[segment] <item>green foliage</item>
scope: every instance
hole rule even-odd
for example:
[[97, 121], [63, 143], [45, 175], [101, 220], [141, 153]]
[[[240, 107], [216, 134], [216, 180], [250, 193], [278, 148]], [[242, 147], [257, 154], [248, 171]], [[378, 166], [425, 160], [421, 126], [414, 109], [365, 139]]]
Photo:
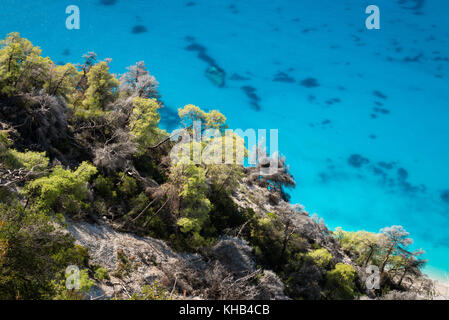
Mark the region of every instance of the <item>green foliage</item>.
[[105, 280], [109, 280], [110, 278], [109, 274], [106, 268], [102, 267], [98, 267], [95, 271], [95, 278], [101, 281]]
[[228, 193], [223, 191], [224, 187], [220, 192], [220, 186], [212, 186], [209, 197], [212, 205], [212, 209], [209, 215], [211, 224], [215, 230], [216, 234], [215, 236], [223, 234], [226, 230], [231, 229], [239, 228], [246, 222], [246, 218], [240, 211], [238, 207], [232, 198]]
[[295, 269], [298, 264], [298, 254], [306, 251], [307, 246], [305, 240], [296, 234], [292, 234], [291, 238], [286, 241], [285, 225], [279, 215], [275, 213], [270, 213], [265, 217], [260, 217], [255, 213], [253, 209], [247, 208], [241, 212], [246, 222], [244, 227], [241, 231], [241, 235], [248, 241], [255, 250], [255, 254], [259, 263], [276, 272], [289, 269]]
[[208, 113], [202, 110], [198, 107], [194, 105], [190, 104], [178, 109], [178, 114], [181, 120], [185, 127], [191, 126], [196, 121], [201, 121], [201, 130], [210, 128], [217, 129], [222, 132], [227, 126], [225, 123], [227, 118], [217, 110], [213, 110]]
[[382, 248], [384, 241], [384, 237], [380, 234], [373, 233], [364, 231], [350, 232], [343, 231], [341, 228], [337, 228], [334, 232], [334, 236], [339, 239], [341, 247], [352, 256], [355, 261], [361, 266], [371, 264], [379, 266], [382, 252]]
[[181, 175], [181, 188], [179, 194], [181, 201], [180, 217], [177, 223], [183, 233], [189, 233], [192, 237], [192, 242], [193, 246], [199, 246], [203, 244], [204, 240], [200, 233], [209, 223], [209, 215], [208, 215], [212, 208], [210, 201], [207, 197], [206, 170], [203, 168], [193, 164], [189, 165], [179, 164], [174, 169], [171, 175]]
[[12, 141], [9, 136], [9, 132], [6, 130], [0, 130], [0, 152], [2, 152], [2, 148], [4, 148], [9, 147], [12, 143]]
[[120, 83], [109, 71], [109, 65], [105, 62], [101, 62], [90, 67], [87, 77], [88, 87], [84, 95], [84, 98], [80, 107], [82, 108], [76, 110], [76, 114], [78, 117], [85, 118], [98, 117], [102, 116], [107, 109], [109, 104], [115, 101], [117, 97], [117, 89]]
[[75, 245], [73, 246], [67, 247], [63, 249], [52, 255], [53, 260], [60, 265], [64, 265], [65, 261], [73, 261], [72, 265], [83, 266], [87, 266], [89, 257], [88, 249], [79, 245]]
[[67, 266], [72, 265], [84, 266], [87, 259], [87, 251], [81, 247], [75, 246], [73, 238], [69, 235], [57, 229], [50, 217], [41, 212], [24, 208], [17, 203], [12, 205], [0, 204], [0, 299], [39, 299], [52, 298], [55, 294], [54, 280], [62, 274]]
[[84, 270], [80, 270], [80, 276], [79, 281], [80, 287], [78, 290], [74, 289], [71, 290], [66, 288], [66, 279], [58, 281], [56, 280], [52, 282], [54, 288], [55, 294], [51, 298], [55, 300], [85, 300], [87, 295], [90, 291], [93, 285], [95, 285], [95, 281], [89, 278], [89, 274], [87, 269], [82, 269]]
[[67, 170], [59, 166], [54, 168], [49, 176], [43, 177], [30, 182], [25, 186], [24, 193], [33, 199], [34, 203], [38, 209], [48, 213], [61, 213], [70, 214], [79, 213], [86, 208], [86, 204], [82, 201], [87, 198], [87, 183], [91, 177], [97, 172], [96, 168], [84, 161], [75, 171]]
[[65, 97], [67, 99], [73, 95], [76, 89], [76, 84], [81, 80], [81, 75], [73, 64], [68, 63], [64, 65], [52, 65], [49, 71], [48, 78], [44, 85], [44, 88], [49, 95]]
[[307, 253], [307, 257], [311, 259], [319, 268], [323, 269], [327, 269], [329, 266], [331, 262], [333, 257], [332, 256], [327, 249], [323, 248]]
[[134, 178], [127, 175], [124, 175], [118, 186], [118, 190], [125, 196], [130, 197], [130, 196], [134, 196], [138, 190], [138, 187], [137, 182]]
[[349, 265], [341, 263], [337, 263], [334, 269], [327, 272], [326, 277], [326, 296], [331, 299], [343, 300], [347, 300], [354, 299], [358, 294], [356, 290], [355, 281], [357, 273], [353, 267]]
[[10, 169], [15, 169], [24, 168], [28, 170], [34, 169], [36, 171], [40, 171], [48, 168], [49, 163], [49, 159], [45, 156], [45, 152], [35, 152], [31, 151], [25, 152], [20, 152], [14, 149], [6, 149], [2, 152], [0, 149], [0, 162]]
[[135, 257], [128, 257], [121, 248], [120, 250], [117, 250], [117, 261], [118, 259], [117, 267], [114, 271], [112, 275], [115, 277], [123, 279], [124, 278], [128, 276], [135, 270], [138, 268], [138, 264], [134, 262]]
[[19, 33], [10, 33], [5, 40], [0, 41], [0, 93], [7, 95], [12, 95], [18, 92], [25, 93], [43, 88], [52, 63], [50, 59], [41, 57], [41, 49], [38, 47], [34, 47], [30, 41], [20, 37]]
[[7, 130], [1, 131], [0, 129], [0, 163], [9, 169], [18, 169], [23, 168], [29, 170], [34, 169], [34, 171], [40, 171], [48, 168], [49, 163], [49, 159], [45, 156], [45, 152], [36, 152], [30, 151], [24, 152], [20, 152], [14, 149], [8, 149], [13, 143], [9, 136], [9, 132]]
[[113, 177], [105, 177], [101, 175], [99, 175], [94, 181], [93, 185], [97, 195], [98, 195], [106, 199], [116, 198], [115, 186]]
[[161, 284], [157, 281], [155, 281], [150, 285], [146, 285], [142, 287], [141, 292], [140, 294], [133, 294], [131, 298], [131, 300], [171, 300], [171, 296], [169, 291]]
[[158, 128], [160, 116], [157, 110], [160, 108], [160, 104], [154, 99], [148, 99], [137, 97], [133, 98], [133, 108], [130, 120], [130, 133], [134, 136], [139, 147], [139, 155], [145, 152], [147, 148], [153, 145], [166, 135], [166, 133]]
[[115, 91], [118, 87], [120, 83], [109, 71], [109, 65], [105, 62], [101, 62], [91, 68], [87, 76], [88, 78], [88, 84], [89, 86], [86, 92], [86, 97], [83, 103], [86, 107], [95, 109], [96, 110], [104, 110], [109, 102], [113, 102], [116, 96]]

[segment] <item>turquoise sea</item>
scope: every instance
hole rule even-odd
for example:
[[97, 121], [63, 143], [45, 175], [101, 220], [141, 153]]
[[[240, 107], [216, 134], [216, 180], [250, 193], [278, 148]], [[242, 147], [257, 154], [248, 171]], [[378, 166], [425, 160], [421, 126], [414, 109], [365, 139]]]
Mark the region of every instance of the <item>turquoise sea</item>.
[[[158, 80], [165, 105], [163, 127], [174, 129], [177, 108], [193, 103], [204, 109], [218, 109], [227, 116], [232, 128], [279, 129], [279, 149], [285, 155], [298, 186], [290, 191], [292, 203], [302, 203], [310, 213], [317, 213], [331, 229], [339, 226], [347, 230], [379, 231], [384, 226], [403, 225], [415, 240], [414, 246], [424, 248], [429, 263], [425, 271], [436, 278], [444, 279], [449, 266], [449, 1], [443, 0], [270, 0], [1, 0], [0, 5], [0, 38], [12, 31], [17, 31], [43, 49], [43, 53], [58, 63], [81, 62], [81, 56], [88, 51], [96, 51], [101, 59], [112, 58], [111, 68], [114, 73], [124, 73], [126, 67], [144, 59], [150, 71]], [[380, 30], [369, 30], [365, 27], [366, 7], [373, 4], [380, 8]], [[209, 65], [217, 65], [227, 73], [224, 87], [215, 86], [204, 74]], [[80, 8], [80, 30], [66, 29], [66, 7], [74, 4]]]

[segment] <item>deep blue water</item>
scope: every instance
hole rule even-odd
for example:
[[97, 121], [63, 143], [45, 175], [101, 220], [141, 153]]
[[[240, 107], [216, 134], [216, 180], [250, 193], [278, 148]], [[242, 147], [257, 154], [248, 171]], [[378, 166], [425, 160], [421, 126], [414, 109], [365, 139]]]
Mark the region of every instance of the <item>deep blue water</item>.
[[[316, 212], [331, 229], [341, 225], [343, 229], [377, 231], [384, 226], [400, 224], [407, 229], [415, 240], [415, 246], [426, 249], [429, 262], [426, 272], [441, 278], [449, 268], [449, 200], [443, 194], [449, 187], [449, 18], [449, 0], [319, 0], [315, 1], [285, 0], [272, 1], [260, 0], [175, 0], [155, 1], [133, 0], [2, 0], [0, 4], [0, 35], [3, 39], [10, 31], [17, 31], [43, 49], [43, 53], [58, 63], [81, 62], [81, 56], [88, 51], [96, 51], [102, 59], [110, 56], [113, 73], [124, 73], [125, 67], [143, 59], [160, 83], [160, 90], [166, 105], [164, 126], [171, 130], [173, 123], [170, 118], [178, 108], [190, 103], [205, 109], [217, 108], [226, 115], [232, 128], [254, 128], [279, 129], [279, 148], [286, 157], [297, 182], [297, 188], [291, 191], [292, 201], [304, 204], [310, 213]], [[227, 74], [225, 88], [219, 88], [204, 76], [204, 71], [210, 63], [218, 64]], [[371, 4], [379, 6], [381, 13], [381, 30], [365, 29], [365, 7]], [[65, 8], [73, 3], [81, 9], [81, 30], [67, 30]], [[261, 99], [255, 102], [241, 89], [246, 85]]]

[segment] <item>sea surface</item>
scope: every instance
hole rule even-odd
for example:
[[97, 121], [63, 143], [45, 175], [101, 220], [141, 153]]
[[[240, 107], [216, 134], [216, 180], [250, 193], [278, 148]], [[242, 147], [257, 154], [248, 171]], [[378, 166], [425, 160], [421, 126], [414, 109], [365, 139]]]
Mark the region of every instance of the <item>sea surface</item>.
[[[194, 104], [204, 109], [218, 109], [227, 116], [231, 128], [279, 129], [279, 148], [286, 159], [298, 185], [290, 191], [292, 203], [302, 203], [310, 213], [317, 213], [331, 229], [339, 226], [347, 230], [364, 230], [377, 232], [385, 226], [403, 225], [415, 240], [414, 248], [424, 248], [429, 262], [425, 271], [435, 278], [444, 279], [449, 267], [449, 190], [449, 155], [449, 1], [445, 0], [237, 0], [0, 0], [0, 38], [16, 30], [37, 45], [56, 63], [80, 63], [85, 52], [95, 51], [101, 59], [112, 58], [111, 70], [120, 75], [126, 67], [143, 60], [160, 83], [160, 91], [165, 105], [162, 125], [170, 131], [176, 126], [176, 109], [187, 104]], [[367, 5], [377, 5], [380, 10], [380, 29], [368, 30], [365, 25]], [[80, 30], [66, 29], [66, 7], [74, 4], [80, 8]], [[217, 66], [226, 73], [225, 86], [219, 87], [204, 75], [209, 66]]]

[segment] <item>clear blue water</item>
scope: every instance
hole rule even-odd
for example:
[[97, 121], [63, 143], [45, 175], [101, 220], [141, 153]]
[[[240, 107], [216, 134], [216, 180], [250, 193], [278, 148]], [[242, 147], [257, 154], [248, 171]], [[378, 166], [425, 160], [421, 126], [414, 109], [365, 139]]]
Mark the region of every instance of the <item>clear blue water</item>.
[[[80, 62], [84, 53], [95, 50], [101, 58], [111, 57], [113, 72], [120, 73], [137, 61], [144, 60], [161, 85], [160, 90], [166, 105], [165, 118], [179, 107], [191, 103], [206, 109], [217, 108], [227, 116], [232, 128], [279, 128], [279, 148], [286, 157], [297, 182], [297, 188], [291, 191], [292, 201], [304, 204], [310, 213], [317, 212], [331, 229], [340, 226], [348, 230], [377, 231], [384, 226], [401, 224], [411, 233], [417, 247], [425, 248], [429, 262], [426, 271], [434, 277], [443, 277], [449, 270], [449, 203], [442, 200], [441, 193], [449, 187], [449, 18], [449, 2], [445, 0], [341, 0], [321, 0], [317, 1], [283, 0], [274, 1], [256, 0], [177, 0], [155, 1], [133, 0], [2, 0], [0, 6], [0, 35], [3, 39], [10, 31], [18, 31], [37, 45], [56, 62]], [[192, 42], [204, 46], [208, 56], [227, 72], [226, 87], [218, 88], [203, 75], [208, 62], [198, 58], [198, 52], [185, 50]], [[365, 7], [370, 4], [379, 5], [381, 12], [381, 30], [365, 29]], [[67, 30], [65, 8], [73, 3], [81, 9], [81, 30]], [[241, 86], [252, 86], [260, 98], [259, 110], [255, 110]], [[353, 153], [362, 156], [361, 167], [350, 165], [347, 160]], [[301, 81], [309, 78], [315, 78], [318, 86], [312, 87], [302, 86]], [[280, 71], [288, 75], [290, 81], [273, 81]], [[234, 73], [248, 80], [231, 80]], [[169, 128], [174, 124], [166, 120], [163, 125]]]

